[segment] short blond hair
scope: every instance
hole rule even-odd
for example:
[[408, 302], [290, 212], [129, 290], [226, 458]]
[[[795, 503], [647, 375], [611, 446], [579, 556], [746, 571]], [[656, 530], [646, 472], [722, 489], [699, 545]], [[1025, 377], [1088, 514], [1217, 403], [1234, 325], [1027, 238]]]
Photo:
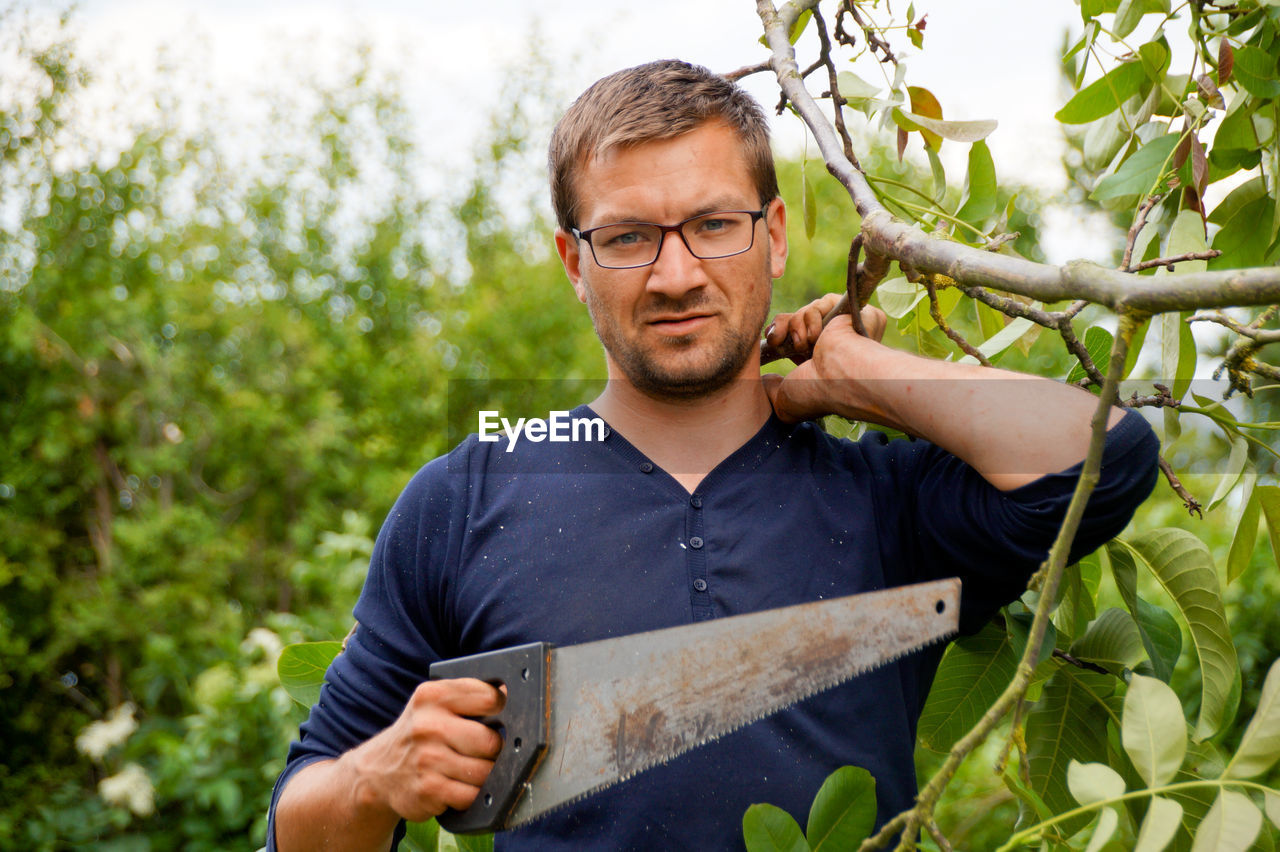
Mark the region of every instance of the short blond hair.
[[594, 83], [571, 106], [556, 125], [548, 151], [552, 201], [558, 225], [567, 230], [577, 226], [578, 200], [574, 177], [588, 161], [610, 150], [683, 135], [710, 121], [722, 121], [737, 134], [742, 143], [750, 175], [760, 197], [761, 207], [779, 195], [766, 117], [760, 106], [747, 92], [729, 80], [705, 68], [678, 60], [660, 60], [611, 74]]

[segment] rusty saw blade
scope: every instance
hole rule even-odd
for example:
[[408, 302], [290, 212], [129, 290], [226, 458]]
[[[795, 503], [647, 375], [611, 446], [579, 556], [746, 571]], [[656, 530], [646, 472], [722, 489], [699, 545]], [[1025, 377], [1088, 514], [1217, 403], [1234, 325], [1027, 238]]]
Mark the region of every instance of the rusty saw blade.
[[446, 811], [438, 820], [448, 830], [459, 833], [512, 828], [647, 769], [824, 690], [954, 634], [958, 628], [960, 580], [949, 579], [804, 604], [565, 647], [539, 643], [436, 663], [430, 667], [430, 678], [474, 677], [508, 687], [507, 703], [501, 715], [484, 720], [504, 733], [504, 747], [474, 804], [466, 811]]

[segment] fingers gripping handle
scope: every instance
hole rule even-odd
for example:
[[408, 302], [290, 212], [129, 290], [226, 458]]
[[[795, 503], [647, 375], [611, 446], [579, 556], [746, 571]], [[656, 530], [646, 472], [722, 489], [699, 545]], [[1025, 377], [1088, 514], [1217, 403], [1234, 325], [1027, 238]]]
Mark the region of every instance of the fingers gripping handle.
[[448, 809], [437, 817], [439, 824], [452, 833], [475, 833], [502, 829], [524, 790], [524, 785], [546, 750], [549, 725], [549, 684], [551, 643], [534, 643], [506, 649], [437, 662], [428, 668], [431, 680], [466, 677], [480, 679], [496, 686], [505, 684], [507, 693], [504, 709], [498, 715], [481, 719], [484, 723], [504, 732], [504, 742], [493, 768], [472, 805], [465, 811]]

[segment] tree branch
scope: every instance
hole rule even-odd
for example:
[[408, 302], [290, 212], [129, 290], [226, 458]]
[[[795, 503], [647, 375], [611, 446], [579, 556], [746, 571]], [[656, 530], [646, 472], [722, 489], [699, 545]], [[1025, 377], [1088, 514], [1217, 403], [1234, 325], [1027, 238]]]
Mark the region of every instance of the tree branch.
[[929, 236], [918, 228], [895, 219], [881, 203], [862, 173], [844, 156], [842, 142], [802, 82], [793, 47], [788, 40], [788, 23], [803, 10], [812, 6], [817, 0], [791, 0], [780, 14], [770, 0], [757, 0], [757, 7], [773, 57], [772, 64], [781, 89], [812, 132], [830, 171], [848, 191], [861, 218], [865, 250], [905, 262], [921, 272], [943, 274], [964, 285], [990, 287], [1050, 303], [1081, 298], [1103, 305], [1118, 313], [1183, 311], [1226, 305], [1261, 305], [1280, 301], [1280, 268], [1266, 268], [1179, 273], [1142, 280], [1140, 288], [1130, 273], [1108, 269], [1086, 261], [1074, 261], [1058, 267], [991, 252], [946, 239]]

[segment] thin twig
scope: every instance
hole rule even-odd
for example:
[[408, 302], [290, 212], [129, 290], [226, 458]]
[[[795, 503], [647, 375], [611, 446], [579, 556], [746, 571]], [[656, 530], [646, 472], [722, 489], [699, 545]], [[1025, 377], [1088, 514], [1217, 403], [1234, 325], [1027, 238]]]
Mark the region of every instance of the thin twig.
[[813, 17], [820, 40], [820, 61], [828, 68], [829, 94], [833, 104], [833, 115], [835, 127], [843, 142], [845, 157], [857, 168], [861, 168], [854, 153], [851, 139], [846, 128], [843, 116], [844, 99], [839, 90], [838, 76], [836, 68], [831, 56], [831, 43], [824, 20], [820, 13], [819, 6], [815, 5], [812, 10]]
[[1127, 234], [1125, 248], [1120, 269], [1124, 271], [1131, 271], [1132, 257], [1138, 236], [1145, 225], [1150, 211], [1163, 199], [1164, 194], [1150, 196], [1140, 204], [1136, 217]]
[[930, 314], [939, 329], [966, 354], [978, 361], [982, 366], [989, 367], [993, 366], [989, 359], [979, 350], [971, 345], [963, 336], [948, 325], [942, 315], [936, 292], [936, 288], [932, 276], [923, 276], [922, 279], [926, 288], [930, 306]]
[[1174, 271], [1175, 264], [1194, 260], [1207, 260], [1215, 258], [1221, 255], [1221, 251], [1214, 249], [1208, 250], [1187, 252], [1178, 256], [1159, 258], [1141, 262], [1133, 266], [1130, 271], [1137, 272], [1156, 267], [1167, 267], [1170, 272]]
[[1272, 330], [1268, 331], [1260, 330], [1255, 321], [1247, 326], [1241, 325], [1234, 319], [1219, 312], [1199, 312], [1187, 319], [1187, 323], [1198, 322], [1212, 322], [1223, 326], [1238, 334], [1249, 338], [1259, 347], [1273, 343], [1280, 342], [1280, 330]]
[[935, 821], [931, 819], [927, 822], [926, 827], [930, 835], [938, 846], [941, 852], [953, 852], [953, 848], [947, 839], [942, 833]]
[[726, 79], [735, 82], [749, 76], [766, 71], [771, 70], [771, 61], [767, 60], [753, 65], [748, 65], [722, 75]]
[[1055, 648], [1052, 652], [1053, 657], [1059, 659], [1072, 666], [1102, 674], [1113, 674], [1102, 666], [1092, 662], [1080, 659], [1068, 653]]
[[1172, 489], [1182, 501], [1189, 514], [1195, 515], [1199, 518], [1203, 519], [1202, 505], [1187, 491], [1162, 453], [1159, 457], [1159, 467]]
[[1094, 363], [1092, 357], [1085, 346], [1078, 339], [1069, 318], [1063, 316], [1057, 323], [1056, 328], [1070, 352], [1076, 357], [1087, 376], [1090, 384], [1101, 386], [1103, 380], [1103, 376]]

